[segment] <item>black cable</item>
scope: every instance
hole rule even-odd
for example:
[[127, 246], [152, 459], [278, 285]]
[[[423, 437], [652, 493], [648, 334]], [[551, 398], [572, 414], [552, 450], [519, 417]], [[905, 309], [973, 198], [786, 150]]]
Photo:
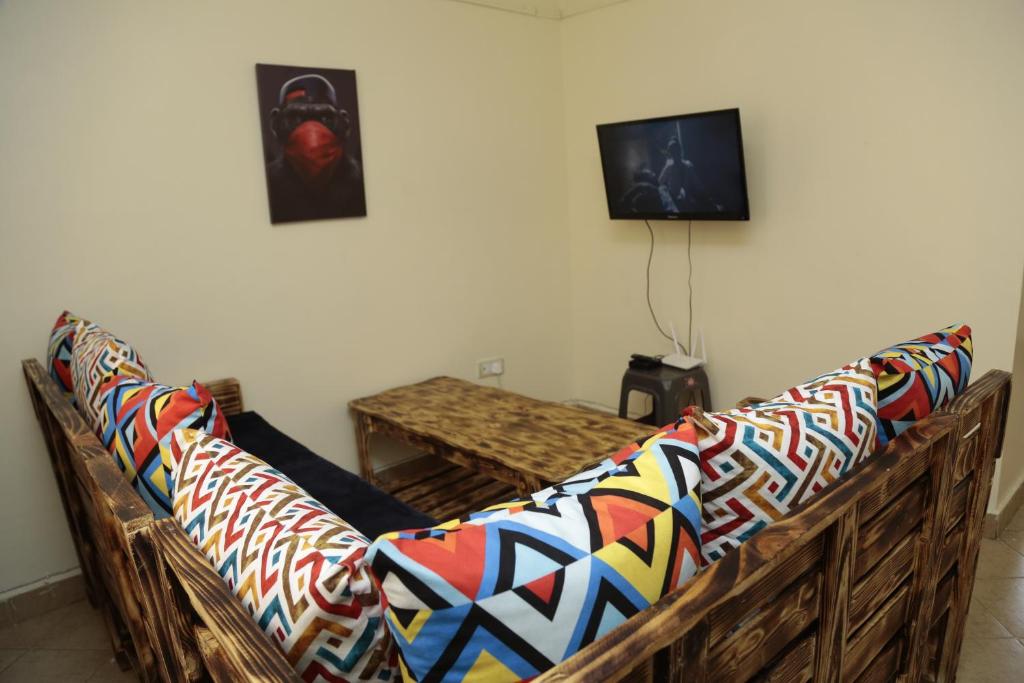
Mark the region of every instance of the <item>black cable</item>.
[[689, 347], [693, 344], [692, 326], [693, 318], [693, 298], [692, 275], [693, 266], [692, 261], [692, 219], [688, 223], [688, 241], [687, 245], [688, 267], [688, 315], [689, 319], [688, 326], [688, 333], [686, 354], [690, 355]]
[[[648, 307], [653, 321], [661, 335], [670, 341], [675, 341], [671, 335], [665, 331], [658, 320], [652, 305], [650, 289], [651, 289], [651, 271], [655, 242], [653, 229], [648, 220], [644, 220], [650, 235], [650, 247], [646, 271], [646, 295]], [[688, 271], [688, 334], [687, 345], [681, 345], [684, 354], [689, 355], [688, 345], [692, 340], [693, 295], [692, 280], [692, 219], [688, 223], [688, 234], [687, 253], [689, 266]]]
[[673, 337], [664, 330], [658, 320], [652, 305], [651, 296], [651, 268], [653, 257], [655, 243], [655, 239], [653, 229], [648, 220], [644, 220], [650, 235], [650, 247], [646, 271], [646, 295], [648, 307], [653, 320], [659, 332], [667, 339], [672, 341]]

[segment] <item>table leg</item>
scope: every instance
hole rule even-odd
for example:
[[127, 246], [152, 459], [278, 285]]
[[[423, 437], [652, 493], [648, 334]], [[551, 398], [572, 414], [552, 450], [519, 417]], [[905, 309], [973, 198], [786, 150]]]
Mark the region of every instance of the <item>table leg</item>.
[[527, 475], [520, 475], [519, 481], [516, 485], [517, 497], [526, 498], [543, 488], [539, 478]]
[[356, 429], [355, 433], [357, 446], [357, 450], [362, 478], [369, 483], [375, 485], [376, 483], [375, 475], [369, 451], [369, 442], [372, 431], [372, 425], [369, 418], [361, 414], [357, 414], [356, 419]]

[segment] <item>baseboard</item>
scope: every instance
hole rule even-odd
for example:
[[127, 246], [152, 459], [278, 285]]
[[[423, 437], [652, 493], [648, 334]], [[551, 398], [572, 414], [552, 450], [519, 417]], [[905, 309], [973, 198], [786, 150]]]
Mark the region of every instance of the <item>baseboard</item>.
[[16, 589], [0, 593], [0, 629], [15, 625], [85, 598], [86, 594], [84, 579], [78, 568], [52, 576]]
[[997, 538], [1009, 522], [1024, 504], [1024, 481], [1022, 481], [1018, 487], [1001, 510], [995, 513], [991, 512], [987, 513], [985, 517], [983, 531], [983, 537], [992, 539]]

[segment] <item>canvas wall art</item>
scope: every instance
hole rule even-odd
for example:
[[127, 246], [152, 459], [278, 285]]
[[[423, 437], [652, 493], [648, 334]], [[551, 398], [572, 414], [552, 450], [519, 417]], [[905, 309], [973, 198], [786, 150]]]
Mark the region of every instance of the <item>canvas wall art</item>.
[[275, 223], [367, 216], [363, 173], [360, 129], [355, 72], [351, 70], [256, 64], [256, 76], [271, 223]]

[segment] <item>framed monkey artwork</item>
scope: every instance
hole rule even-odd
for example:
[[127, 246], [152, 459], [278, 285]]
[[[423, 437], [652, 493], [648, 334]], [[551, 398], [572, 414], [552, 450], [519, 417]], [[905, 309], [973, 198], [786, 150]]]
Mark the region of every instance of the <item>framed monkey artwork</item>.
[[256, 73], [258, 99], [271, 223], [367, 216], [362, 166], [362, 155], [355, 72], [348, 70], [257, 64]]

